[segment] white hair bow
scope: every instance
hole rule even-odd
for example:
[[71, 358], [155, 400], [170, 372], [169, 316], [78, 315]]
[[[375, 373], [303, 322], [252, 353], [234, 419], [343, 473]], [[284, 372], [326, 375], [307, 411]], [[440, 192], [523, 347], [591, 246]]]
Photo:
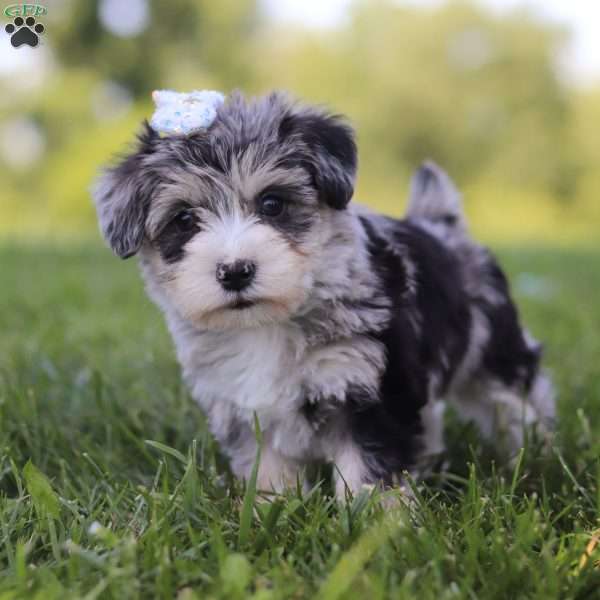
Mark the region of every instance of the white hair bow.
[[217, 109], [225, 100], [224, 95], [218, 92], [209, 90], [201, 91], [193, 91], [189, 93], [180, 93], [169, 90], [158, 90], [153, 92], [152, 96], [156, 109], [150, 120], [150, 126], [156, 131], [163, 134], [178, 134], [185, 135], [201, 129], [208, 128], [213, 122], [216, 117]]

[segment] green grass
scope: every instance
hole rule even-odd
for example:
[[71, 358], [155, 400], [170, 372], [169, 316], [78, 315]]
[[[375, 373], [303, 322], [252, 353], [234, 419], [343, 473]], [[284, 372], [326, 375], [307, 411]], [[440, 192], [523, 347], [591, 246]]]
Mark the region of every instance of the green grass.
[[182, 386], [172, 348], [160, 315], [145, 297], [134, 263], [120, 263], [96, 244], [69, 248], [3, 246], [0, 250], [0, 599], [17, 598], [291, 598], [491, 598], [600, 598], [600, 570], [592, 566], [600, 551], [581, 569], [577, 566], [593, 531], [600, 528], [600, 251], [571, 252], [546, 249], [502, 250], [529, 328], [547, 343], [547, 361], [560, 389], [560, 418], [554, 453], [546, 459], [528, 447], [517, 471], [495, 464], [493, 448], [481, 446], [473, 429], [449, 418], [449, 472], [432, 478], [420, 491], [413, 513], [384, 511], [378, 498], [362, 495], [341, 506], [328, 496], [326, 484], [304, 496], [294, 490], [272, 502], [253, 505], [255, 491], [234, 481], [207, 430], [202, 416]]

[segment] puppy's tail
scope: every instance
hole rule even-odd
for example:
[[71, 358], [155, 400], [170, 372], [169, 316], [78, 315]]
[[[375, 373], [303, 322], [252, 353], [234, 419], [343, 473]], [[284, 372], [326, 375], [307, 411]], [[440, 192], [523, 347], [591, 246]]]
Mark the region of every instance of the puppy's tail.
[[448, 241], [464, 239], [467, 235], [467, 223], [463, 212], [461, 195], [447, 173], [432, 161], [427, 160], [419, 167], [413, 176], [411, 182], [407, 214], [408, 219], [417, 222], [439, 237]]

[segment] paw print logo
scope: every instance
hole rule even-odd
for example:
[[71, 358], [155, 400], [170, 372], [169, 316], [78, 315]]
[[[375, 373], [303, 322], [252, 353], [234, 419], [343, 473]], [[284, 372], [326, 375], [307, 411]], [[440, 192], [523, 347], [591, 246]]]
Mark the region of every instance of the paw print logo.
[[11, 45], [16, 48], [25, 44], [35, 48], [39, 42], [39, 36], [44, 32], [45, 28], [43, 24], [37, 23], [34, 17], [30, 16], [25, 19], [17, 15], [11, 23], [6, 25], [5, 30], [7, 34], [11, 35]]

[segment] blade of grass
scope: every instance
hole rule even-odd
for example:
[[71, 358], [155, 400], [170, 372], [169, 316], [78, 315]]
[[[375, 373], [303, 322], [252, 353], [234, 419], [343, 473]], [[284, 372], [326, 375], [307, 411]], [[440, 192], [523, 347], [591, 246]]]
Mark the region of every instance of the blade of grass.
[[318, 595], [318, 600], [336, 600], [344, 595], [348, 590], [357, 576], [379, 548], [391, 537], [405, 525], [404, 513], [400, 511], [393, 511], [362, 534], [356, 542], [341, 558], [333, 570], [322, 585]]
[[249, 479], [246, 486], [240, 519], [240, 524], [238, 538], [238, 542], [240, 546], [245, 546], [248, 541], [251, 526], [253, 509], [256, 496], [256, 490], [258, 472], [260, 460], [262, 443], [262, 435], [258, 419], [255, 413], [254, 417], [255, 427], [255, 433], [257, 444], [257, 450], [255, 462]]
[[568, 465], [567, 465], [561, 452], [557, 447], [554, 447], [554, 452], [557, 457], [559, 461], [561, 466], [577, 490], [586, 500], [594, 508], [595, 503], [590, 496], [587, 491], [577, 480]]
[[188, 460], [181, 452], [173, 448], [159, 442], [151, 440], [145, 440], [146, 444], [162, 452], [171, 456], [184, 464], [187, 464]]
[[514, 467], [513, 477], [512, 479], [510, 491], [510, 497], [513, 498], [517, 487], [523, 459], [525, 450], [521, 448], [517, 457]]

